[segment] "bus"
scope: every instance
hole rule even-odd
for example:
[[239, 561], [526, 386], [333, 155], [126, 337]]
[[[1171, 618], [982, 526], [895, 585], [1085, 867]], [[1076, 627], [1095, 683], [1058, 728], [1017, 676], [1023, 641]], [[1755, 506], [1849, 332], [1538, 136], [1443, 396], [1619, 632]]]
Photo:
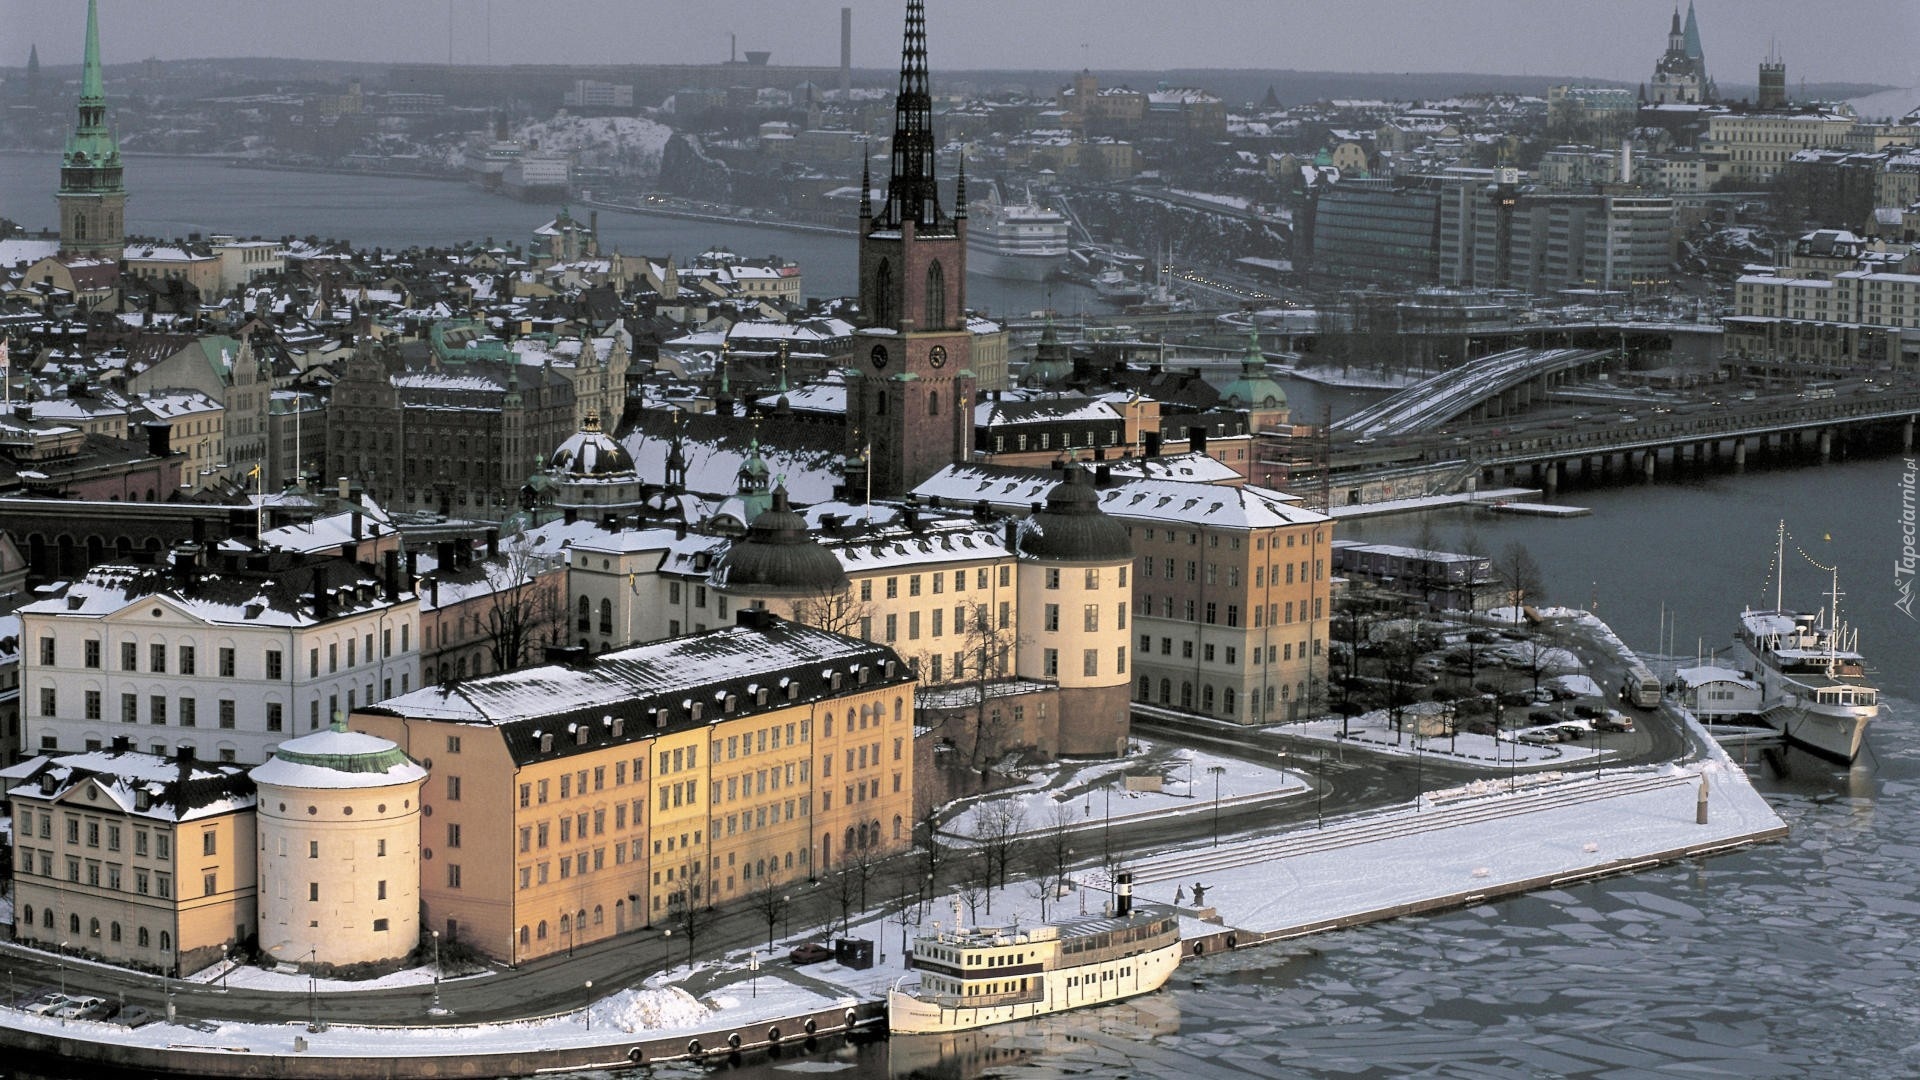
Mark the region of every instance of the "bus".
[[1622, 681], [1620, 696], [1623, 701], [1637, 708], [1650, 709], [1657, 707], [1662, 699], [1662, 688], [1657, 678], [1643, 666], [1636, 664], [1629, 667]]

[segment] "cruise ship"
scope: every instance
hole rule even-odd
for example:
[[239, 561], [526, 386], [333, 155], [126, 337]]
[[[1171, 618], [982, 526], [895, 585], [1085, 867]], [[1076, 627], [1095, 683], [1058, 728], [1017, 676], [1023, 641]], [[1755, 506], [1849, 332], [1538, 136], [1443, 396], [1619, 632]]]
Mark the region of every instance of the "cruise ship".
[[1743, 611], [1735, 645], [1760, 689], [1759, 717], [1766, 726], [1781, 733], [1787, 742], [1829, 759], [1850, 765], [1861, 753], [1867, 727], [1880, 710], [1878, 691], [1866, 683], [1864, 659], [1856, 649], [1858, 632], [1849, 629], [1839, 617], [1837, 567], [1822, 567], [1830, 572], [1832, 607], [1816, 615], [1784, 609], [1782, 591], [1785, 531], [1783, 522], [1778, 532], [1774, 565], [1775, 603], [1771, 609]]
[[1024, 203], [1003, 203], [996, 187], [989, 185], [987, 198], [970, 203], [967, 239], [969, 270], [986, 276], [1010, 280], [1033, 281], [1048, 280], [1064, 267], [1069, 253], [1069, 225], [1065, 216], [1056, 210], [1040, 206], [1029, 197]]
[[888, 994], [888, 1023], [893, 1034], [922, 1034], [957, 1031], [1050, 1014], [1152, 992], [1164, 984], [1178, 966], [1182, 951], [1177, 914], [1160, 906], [1133, 907], [1130, 874], [1122, 873], [1116, 877], [1112, 914], [1070, 917], [1031, 928], [967, 928], [959, 924], [956, 905], [956, 927], [916, 937], [910, 958], [917, 975], [898, 980]]

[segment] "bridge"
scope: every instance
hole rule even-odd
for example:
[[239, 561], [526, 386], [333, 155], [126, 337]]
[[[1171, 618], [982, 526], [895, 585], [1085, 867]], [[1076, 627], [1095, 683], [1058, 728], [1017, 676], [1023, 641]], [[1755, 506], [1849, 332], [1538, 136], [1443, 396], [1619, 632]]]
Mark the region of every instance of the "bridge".
[[1335, 431], [1363, 440], [1433, 431], [1458, 421], [1474, 422], [1510, 415], [1531, 405], [1535, 397], [1574, 377], [1598, 374], [1617, 353], [1601, 349], [1546, 349], [1516, 348], [1487, 356], [1440, 373], [1335, 423]]
[[1349, 474], [1420, 467], [1459, 486], [1471, 478], [1493, 483], [1522, 479], [1552, 492], [1575, 469], [1588, 480], [1618, 474], [1654, 478], [1659, 469], [1724, 460], [1744, 467], [1750, 453], [1813, 448], [1824, 461], [1844, 442], [1897, 431], [1901, 450], [1911, 453], [1920, 405], [1920, 385], [1910, 381], [1898, 387], [1861, 381], [1840, 387], [1757, 396], [1752, 400], [1700, 400], [1665, 406], [1643, 398], [1632, 411], [1512, 418], [1461, 425], [1443, 433], [1425, 429], [1376, 438], [1337, 439], [1331, 448], [1331, 472]]

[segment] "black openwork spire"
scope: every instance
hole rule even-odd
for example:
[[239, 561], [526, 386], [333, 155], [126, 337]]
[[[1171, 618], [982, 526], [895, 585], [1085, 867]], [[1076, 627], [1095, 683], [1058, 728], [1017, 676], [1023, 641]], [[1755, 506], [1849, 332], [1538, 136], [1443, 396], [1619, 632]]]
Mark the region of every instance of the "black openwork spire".
[[907, 7], [888, 192], [882, 222], [885, 227], [897, 227], [906, 220], [923, 229], [944, 224], [946, 219], [940, 207], [935, 175], [935, 147], [932, 126], [932, 105], [929, 85], [923, 0], [909, 0]]

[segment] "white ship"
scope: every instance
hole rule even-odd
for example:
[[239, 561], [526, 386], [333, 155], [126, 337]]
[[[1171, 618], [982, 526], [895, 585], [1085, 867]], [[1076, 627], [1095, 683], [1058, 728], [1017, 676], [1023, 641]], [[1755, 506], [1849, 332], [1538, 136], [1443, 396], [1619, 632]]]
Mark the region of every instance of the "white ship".
[[1735, 652], [1743, 653], [1761, 693], [1759, 717], [1766, 726], [1781, 733], [1788, 742], [1832, 760], [1850, 764], [1859, 756], [1867, 727], [1879, 711], [1879, 692], [1865, 681], [1864, 659], [1856, 649], [1858, 635], [1839, 618], [1837, 567], [1824, 567], [1832, 576], [1830, 609], [1813, 615], [1784, 609], [1781, 589], [1785, 535], [1783, 522], [1778, 533], [1774, 569], [1776, 596], [1772, 610], [1744, 610]]
[[1132, 907], [1130, 874], [1116, 875], [1113, 914], [1069, 917], [1032, 928], [968, 928], [957, 926], [915, 938], [911, 962], [917, 974], [897, 981], [888, 994], [888, 1023], [893, 1034], [921, 1034], [964, 1030], [1114, 1001], [1157, 990], [1170, 978], [1182, 955], [1178, 917], [1172, 910], [1158, 906]]
[[1056, 210], [1040, 206], [1029, 197], [1024, 203], [1002, 203], [997, 187], [989, 185], [987, 198], [970, 203], [967, 235], [969, 270], [985, 276], [1020, 281], [1040, 281], [1050, 279], [1065, 265], [1069, 251], [1069, 225], [1065, 216]]

